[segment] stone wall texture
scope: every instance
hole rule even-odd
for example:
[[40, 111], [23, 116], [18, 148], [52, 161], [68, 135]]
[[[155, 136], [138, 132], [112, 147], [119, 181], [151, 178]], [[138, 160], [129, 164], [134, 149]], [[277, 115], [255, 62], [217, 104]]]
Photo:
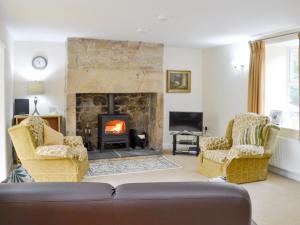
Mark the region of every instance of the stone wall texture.
[[93, 93], [133, 93], [137, 92], [154, 93], [163, 91], [163, 87], [162, 78], [163, 74], [162, 70], [163, 62], [163, 45], [150, 43], [139, 42], [119, 41], [102, 40], [92, 39], [74, 39], [72, 38], [68, 40], [68, 69], [66, 87], [68, 93]]
[[[116, 109], [123, 113], [128, 113], [131, 118], [130, 126], [140, 128], [147, 127], [151, 147], [158, 149], [162, 149], [163, 107], [163, 45], [159, 44], [139, 42], [119, 41], [93, 39], [71, 38], [67, 42], [68, 61], [65, 92], [67, 97], [67, 110], [66, 126], [68, 135], [75, 135], [85, 125], [83, 124], [95, 117], [96, 113], [107, 113], [107, 104], [106, 93], [117, 93], [115, 99], [116, 103], [120, 102], [120, 104], [116, 104]], [[77, 107], [82, 107], [82, 110], [87, 110], [84, 115], [78, 114]], [[139, 101], [144, 102], [140, 107], [136, 103]], [[145, 121], [151, 121], [151, 125], [147, 125]], [[83, 94], [80, 98], [76, 98], [79, 94]], [[84, 100], [79, 104], [83, 96], [85, 96]], [[96, 119], [91, 125], [95, 126]]]

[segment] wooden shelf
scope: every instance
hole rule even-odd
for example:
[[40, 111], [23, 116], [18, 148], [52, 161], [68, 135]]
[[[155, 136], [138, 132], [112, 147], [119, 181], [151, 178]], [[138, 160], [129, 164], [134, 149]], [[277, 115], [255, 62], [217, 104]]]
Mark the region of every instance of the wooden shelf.
[[[56, 115], [41, 115], [39, 116], [47, 121], [48, 121], [50, 127], [59, 132], [61, 132], [61, 120], [62, 116], [58, 114], [54, 114]], [[16, 115], [15, 117], [14, 115], [15, 123], [17, 125], [23, 120], [27, 118], [32, 115]]]

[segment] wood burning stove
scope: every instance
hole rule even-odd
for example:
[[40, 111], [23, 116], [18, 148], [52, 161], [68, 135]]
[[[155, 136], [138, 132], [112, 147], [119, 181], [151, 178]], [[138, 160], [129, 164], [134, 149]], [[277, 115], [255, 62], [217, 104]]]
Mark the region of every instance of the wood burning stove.
[[128, 115], [119, 114], [115, 114], [114, 111], [114, 98], [113, 94], [109, 94], [108, 96], [109, 104], [109, 114], [100, 114], [98, 117], [98, 147], [100, 151], [104, 149], [105, 148], [105, 144], [124, 144], [127, 149], [129, 144], [128, 129]]
[[98, 132], [99, 130], [98, 136], [99, 140], [98, 141], [98, 146], [100, 150], [100, 151], [104, 149], [106, 143], [107, 144], [112, 144], [121, 143], [125, 144], [125, 147], [128, 148], [128, 115], [120, 115], [112, 114], [114, 115], [108, 114], [103, 114], [98, 116]]

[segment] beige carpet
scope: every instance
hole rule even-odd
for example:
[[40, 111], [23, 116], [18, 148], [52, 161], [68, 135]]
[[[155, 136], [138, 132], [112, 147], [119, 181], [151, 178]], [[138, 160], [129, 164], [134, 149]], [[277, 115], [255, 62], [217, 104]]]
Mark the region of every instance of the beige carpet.
[[[300, 225], [300, 183], [282, 177], [274, 174], [269, 174], [269, 177], [267, 181], [252, 183], [243, 185], [249, 192], [252, 200], [253, 210], [253, 218], [258, 225]], [[144, 182], [167, 182], [190, 181], [207, 181], [207, 178], [196, 171], [196, 157], [179, 155], [173, 156], [167, 153], [166, 156], [178, 164], [182, 166], [182, 168], [151, 172], [117, 175], [93, 178], [88, 178], [83, 181], [90, 182], [104, 182], [109, 183], [115, 186], [123, 183]]]

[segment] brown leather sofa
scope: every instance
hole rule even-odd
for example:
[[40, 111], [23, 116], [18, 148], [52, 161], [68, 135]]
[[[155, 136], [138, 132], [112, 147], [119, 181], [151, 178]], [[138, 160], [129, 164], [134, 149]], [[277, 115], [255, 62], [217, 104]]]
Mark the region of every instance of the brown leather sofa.
[[124, 184], [115, 188], [108, 184], [100, 183], [49, 183], [17, 184], [0, 184], [0, 224], [7, 225], [251, 225], [251, 205], [248, 193], [242, 188], [235, 185], [214, 183], [192, 182], [186, 183], [154, 183]]

